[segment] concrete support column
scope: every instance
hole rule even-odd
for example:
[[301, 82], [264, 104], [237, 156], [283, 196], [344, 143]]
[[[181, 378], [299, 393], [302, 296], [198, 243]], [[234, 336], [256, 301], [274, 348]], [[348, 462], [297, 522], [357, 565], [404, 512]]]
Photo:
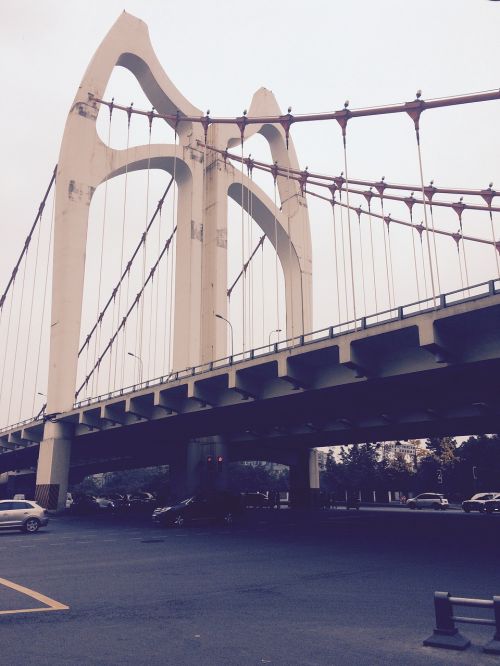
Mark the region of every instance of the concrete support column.
[[178, 447], [170, 463], [170, 479], [173, 496], [178, 500], [200, 492], [205, 492], [213, 490], [224, 490], [227, 486], [228, 476], [227, 467], [228, 463], [227, 446], [221, 438], [194, 439]]
[[315, 506], [315, 499], [319, 493], [319, 472], [318, 455], [316, 449], [298, 452], [296, 463], [290, 465], [290, 491], [291, 505], [295, 508], [307, 508]]
[[202, 254], [204, 229], [202, 207], [203, 175], [202, 152], [183, 146], [184, 156], [192, 174], [192, 178], [179, 180], [177, 215], [175, 278], [175, 307], [173, 357], [173, 370], [182, 370], [200, 363], [201, 310], [202, 306], [201, 290], [202, 282]]
[[56, 511], [61, 511], [65, 509], [71, 451], [72, 435], [70, 426], [64, 424], [47, 422], [45, 426], [44, 438], [40, 445], [36, 481], [35, 500], [45, 508]]
[[183, 499], [198, 492], [200, 488], [201, 467], [202, 463], [200, 456], [200, 448], [197, 441], [193, 440], [178, 445], [169, 464], [171, 490], [173, 497], [177, 500]]

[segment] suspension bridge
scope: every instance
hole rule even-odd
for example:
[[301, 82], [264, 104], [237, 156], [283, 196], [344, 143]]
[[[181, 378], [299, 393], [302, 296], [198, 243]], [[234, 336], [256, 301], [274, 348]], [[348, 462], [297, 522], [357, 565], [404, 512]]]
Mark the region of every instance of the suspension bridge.
[[[309, 114], [282, 113], [272, 93], [263, 88], [256, 92], [248, 109], [237, 117], [216, 117], [193, 106], [170, 81], [156, 57], [145, 24], [124, 12], [97, 49], [69, 111], [59, 160], [0, 299], [0, 471], [36, 475], [36, 499], [51, 510], [64, 507], [68, 483], [91, 473], [169, 463], [174, 491], [180, 496], [207, 484], [225, 485], [228, 461], [265, 459], [290, 465], [291, 492], [304, 503], [319, 480], [315, 447], [355, 442], [499, 431], [498, 379], [500, 366], [500, 238], [498, 227], [499, 199], [492, 183], [480, 190], [425, 182], [421, 117], [448, 107], [494, 103], [500, 99], [499, 89], [425, 101], [419, 91], [413, 101], [376, 107]], [[349, 168], [349, 138], [353, 121], [393, 114], [405, 116], [416, 141], [413, 155], [420, 179], [412, 184], [351, 176]], [[337, 135], [341, 158], [337, 175], [300, 167], [293, 141], [294, 126], [321, 122]], [[324, 287], [329, 296], [327, 326], [316, 327], [312, 301], [319, 277], [314, 273], [308, 201], [321, 202], [328, 224], [329, 270]], [[116, 65], [134, 74], [152, 108], [123, 103], [107, 96], [108, 83]], [[269, 159], [255, 159], [245, 145], [258, 135], [266, 142]], [[205, 465], [208, 458], [221, 460], [216, 474]], [[116, 149], [116, 125], [120, 126], [124, 145]], [[145, 143], [133, 143], [139, 122]]]

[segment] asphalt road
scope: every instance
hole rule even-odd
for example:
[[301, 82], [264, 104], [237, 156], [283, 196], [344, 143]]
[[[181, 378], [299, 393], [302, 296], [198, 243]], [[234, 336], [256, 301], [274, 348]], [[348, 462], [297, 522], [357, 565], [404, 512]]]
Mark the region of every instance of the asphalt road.
[[[245, 523], [227, 528], [215, 525], [161, 530], [140, 519], [127, 521], [111, 517], [52, 519], [48, 527], [33, 535], [0, 531], [0, 608], [0, 612], [1, 663], [11, 666], [50, 665], [110, 665], [241, 666], [267, 664], [286, 666], [467, 665], [498, 664], [498, 658], [481, 653], [480, 647], [493, 637], [493, 628], [461, 625], [461, 630], [474, 644], [464, 654], [422, 647], [422, 640], [433, 632], [433, 590], [451, 591], [454, 595], [488, 598], [500, 593], [500, 515], [371, 510], [349, 511], [340, 509], [311, 515], [284, 511], [252, 511]], [[66, 610], [12, 613], [16, 610], [46, 608], [51, 601], [70, 607]], [[7, 583], [20, 585], [50, 599], [41, 601], [11, 587]]]

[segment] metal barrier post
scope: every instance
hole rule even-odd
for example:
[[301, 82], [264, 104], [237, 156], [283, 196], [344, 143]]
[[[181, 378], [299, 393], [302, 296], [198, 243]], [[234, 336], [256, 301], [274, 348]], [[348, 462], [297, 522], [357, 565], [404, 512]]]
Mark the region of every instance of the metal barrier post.
[[495, 626], [495, 633], [493, 639], [483, 647], [483, 651], [490, 654], [500, 654], [500, 596], [493, 596], [493, 603]]
[[428, 646], [459, 650], [464, 650], [470, 645], [470, 641], [460, 634], [455, 626], [453, 615], [453, 608], [450, 599], [450, 594], [447, 592], [434, 592], [434, 601], [436, 625], [432, 635], [423, 641], [423, 646]]

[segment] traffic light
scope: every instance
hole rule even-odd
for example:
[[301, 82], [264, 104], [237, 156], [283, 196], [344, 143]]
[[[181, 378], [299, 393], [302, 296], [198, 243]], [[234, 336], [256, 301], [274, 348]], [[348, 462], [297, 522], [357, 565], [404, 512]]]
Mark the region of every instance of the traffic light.
[[209, 470], [213, 470], [214, 464], [214, 460], [213, 456], [209, 455], [206, 459], [207, 469]]
[[437, 482], [440, 484], [444, 483], [443, 482], [443, 476], [442, 471], [443, 470], [439, 469], [437, 471]]
[[223, 456], [219, 455], [218, 457], [217, 455], [217, 471], [220, 472], [222, 471], [223, 461]]

